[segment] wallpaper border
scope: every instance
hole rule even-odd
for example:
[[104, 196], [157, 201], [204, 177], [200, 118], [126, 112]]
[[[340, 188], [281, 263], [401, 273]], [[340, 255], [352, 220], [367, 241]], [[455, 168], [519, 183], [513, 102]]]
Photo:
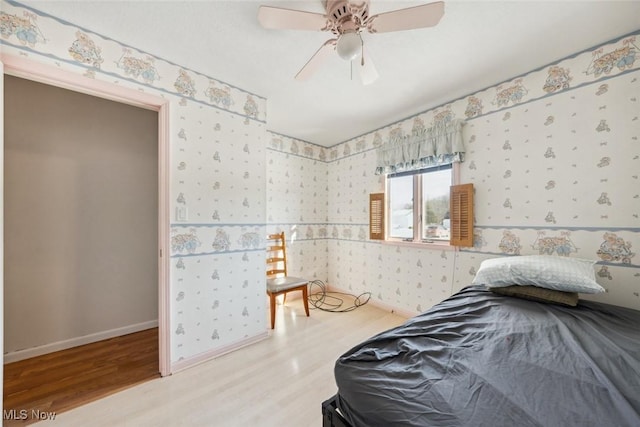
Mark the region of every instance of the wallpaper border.
[[[259, 118], [254, 114], [243, 114], [232, 109], [222, 107], [213, 102], [195, 98], [194, 95], [186, 95], [177, 91], [173, 91], [159, 85], [150, 84], [135, 78], [130, 77], [124, 73], [119, 73], [105, 70], [99, 67], [96, 69], [102, 74], [120, 79], [174, 96], [185, 98], [197, 103], [262, 123], [266, 125], [266, 97], [254, 93], [190, 68], [182, 66], [164, 58], [121, 42], [97, 32], [41, 11], [34, 7], [26, 5], [14, 0], [0, 0], [0, 3], [6, 3], [12, 7], [24, 9], [41, 17], [53, 20], [67, 27], [100, 37], [104, 41], [115, 43], [123, 49], [128, 49], [162, 62], [176, 69], [187, 71], [201, 78], [221, 84], [241, 93], [256, 97], [265, 104], [262, 113], [265, 118]], [[95, 66], [71, 59], [64, 58], [49, 52], [40, 51], [28, 46], [15, 44], [2, 37], [0, 41], [0, 45], [5, 45], [12, 48], [38, 55], [74, 66], [80, 67], [88, 71], [96, 70]], [[2, 13], [11, 14], [3, 10]], [[46, 44], [47, 39], [43, 37]]]
[[[328, 147], [329, 150], [335, 149], [339, 146], [393, 126], [402, 123], [438, 109], [465, 99], [471, 96], [524, 77], [543, 70], [547, 68], [575, 58], [585, 53], [596, 50], [601, 47], [619, 42], [619, 41], [629, 37], [640, 35], [640, 29], [601, 43], [534, 69], [489, 86], [474, 91], [436, 106], [432, 107], [379, 127]], [[636, 65], [634, 68], [618, 72], [614, 75], [608, 75], [564, 89], [558, 92], [555, 92], [510, 105], [475, 116], [465, 120], [470, 121], [474, 119], [522, 105], [582, 87], [621, 76], [633, 72], [640, 71], [640, 65]], [[375, 149], [375, 147], [369, 149], [346, 155], [338, 159], [332, 159], [328, 162], [331, 162], [357, 154]]]

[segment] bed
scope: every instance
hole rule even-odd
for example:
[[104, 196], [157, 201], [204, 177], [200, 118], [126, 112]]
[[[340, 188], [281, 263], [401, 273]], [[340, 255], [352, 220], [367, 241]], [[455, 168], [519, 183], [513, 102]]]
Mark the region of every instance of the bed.
[[377, 335], [356, 346], [340, 357], [335, 364], [335, 377], [338, 393], [322, 403], [323, 427], [402, 426], [640, 426], [640, 311], [580, 299], [575, 307], [497, 294], [484, 285], [471, 285], [402, 325]]

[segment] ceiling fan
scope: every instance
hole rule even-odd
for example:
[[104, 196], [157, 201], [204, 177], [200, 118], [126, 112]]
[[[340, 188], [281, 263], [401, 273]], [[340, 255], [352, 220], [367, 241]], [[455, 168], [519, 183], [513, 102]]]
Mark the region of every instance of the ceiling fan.
[[369, 0], [321, 0], [326, 10], [325, 14], [267, 6], [260, 6], [257, 18], [263, 27], [269, 29], [279, 29], [325, 31], [331, 32], [336, 37], [326, 41], [295, 76], [296, 80], [306, 80], [314, 73], [334, 50], [344, 59], [350, 61], [360, 55], [360, 74], [363, 84], [369, 84], [377, 79], [378, 74], [373, 63], [364, 48], [361, 32], [365, 29], [371, 33], [381, 33], [431, 27], [437, 25], [444, 13], [444, 2], [440, 1], [418, 6], [387, 12], [371, 16], [369, 14]]

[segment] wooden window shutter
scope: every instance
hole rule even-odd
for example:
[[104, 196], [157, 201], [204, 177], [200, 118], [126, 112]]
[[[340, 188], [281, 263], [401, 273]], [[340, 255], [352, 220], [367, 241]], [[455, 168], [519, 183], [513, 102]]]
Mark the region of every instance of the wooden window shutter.
[[369, 232], [371, 240], [384, 240], [385, 236], [385, 219], [384, 215], [385, 209], [384, 193], [371, 193], [369, 200], [369, 212], [370, 214], [369, 219], [370, 225]]
[[468, 247], [472, 247], [474, 243], [473, 228], [474, 211], [473, 208], [473, 197], [474, 193], [473, 188], [473, 184], [463, 184], [450, 187], [450, 223], [451, 231], [450, 244], [454, 246]]

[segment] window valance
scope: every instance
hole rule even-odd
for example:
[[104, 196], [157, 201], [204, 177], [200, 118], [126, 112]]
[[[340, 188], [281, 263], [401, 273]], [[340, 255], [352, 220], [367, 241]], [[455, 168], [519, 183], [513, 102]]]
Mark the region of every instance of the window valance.
[[378, 175], [426, 168], [431, 166], [463, 161], [465, 150], [462, 134], [462, 128], [465, 122], [458, 119], [443, 124], [439, 124], [427, 129], [414, 130], [410, 135], [403, 136], [391, 135], [388, 141], [378, 148], [377, 155], [376, 174]]

